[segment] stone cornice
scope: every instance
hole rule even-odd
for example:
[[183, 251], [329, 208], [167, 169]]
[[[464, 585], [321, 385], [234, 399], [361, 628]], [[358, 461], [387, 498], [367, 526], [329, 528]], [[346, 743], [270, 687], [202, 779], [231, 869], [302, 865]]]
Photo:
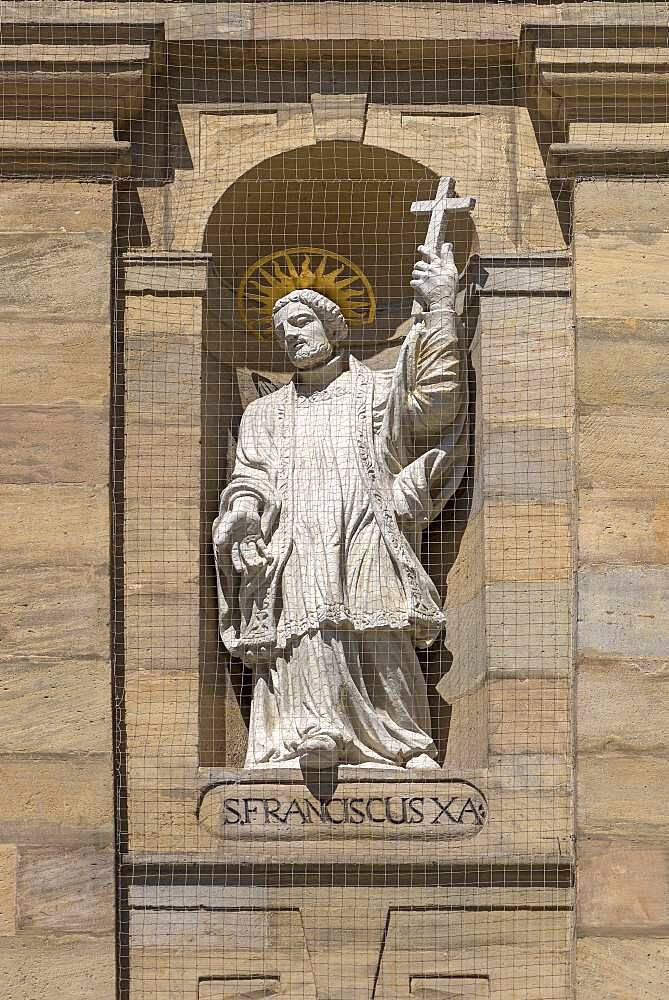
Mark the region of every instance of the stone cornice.
[[669, 30], [666, 21], [662, 23], [615, 25], [597, 24], [527, 25], [523, 28], [518, 57], [519, 77], [523, 78], [527, 104], [531, 112], [549, 178], [556, 180], [569, 180], [588, 176], [660, 175], [669, 173], [669, 142], [653, 134], [653, 123], [669, 122]]
[[[403, 97], [393, 83], [396, 64], [421, 79], [430, 73], [451, 99], [448, 78], [457, 92], [463, 78], [482, 91], [469, 99], [500, 104], [524, 100], [530, 110], [549, 177], [558, 181], [593, 175], [669, 174], [669, 142], [645, 135], [631, 142], [628, 133], [605, 135], [601, 123], [669, 122], [669, 33], [666, 4], [625, 4], [631, 23], [620, 25], [620, 4], [603, 3], [598, 7], [596, 24], [590, 5], [478, 4], [443, 3], [430, 3], [429, 16], [397, 16], [397, 6], [374, 3], [284, 4], [31, 2], [0, 4], [0, 91], [5, 122], [53, 121], [55, 130], [45, 145], [30, 127], [22, 138], [0, 140], [0, 170], [3, 175], [145, 176], [161, 182], [170, 176], [169, 152], [157, 144], [150, 120], [158, 107], [182, 97], [194, 72], [211, 74], [219, 81], [237, 73], [243, 90], [244, 72], [267, 72], [282, 93], [282, 79], [330, 63], [339, 71], [370, 75], [370, 93], [376, 86], [391, 104]], [[112, 122], [113, 132], [101, 145], [99, 134], [92, 147], [68, 136], [68, 122]], [[144, 163], [142, 143], [157, 153]], [[137, 144], [133, 158], [127, 142]]]

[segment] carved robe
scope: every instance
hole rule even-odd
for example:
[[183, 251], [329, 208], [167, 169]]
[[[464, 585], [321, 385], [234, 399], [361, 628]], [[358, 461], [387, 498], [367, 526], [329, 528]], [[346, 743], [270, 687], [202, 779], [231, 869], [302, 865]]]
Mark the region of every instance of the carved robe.
[[220, 631], [227, 649], [253, 666], [254, 683], [247, 767], [295, 759], [311, 739], [326, 735], [336, 742], [341, 762], [403, 765], [420, 754], [433, 755], [426, 687], [413, 646], [430, 646], [443, 627], [444, 618], [436, 588], [419, 560], [421, 532], [458, 486], [467, 462], [465, 377], [452, 313], [445, 312], [416, 321], [393, 370], [374, 372], [351, 356], [349, 369], [323, 389], [310, 392], [295, 381], [249, 405], [242, 419], [232, 481], [221, 497], [221, 516], [241, 497], [255, 497], [261, 513], [261, 529], [272, 558], [267, 574], [251, 579], [238, 575], [229, 564], [219, 566]]

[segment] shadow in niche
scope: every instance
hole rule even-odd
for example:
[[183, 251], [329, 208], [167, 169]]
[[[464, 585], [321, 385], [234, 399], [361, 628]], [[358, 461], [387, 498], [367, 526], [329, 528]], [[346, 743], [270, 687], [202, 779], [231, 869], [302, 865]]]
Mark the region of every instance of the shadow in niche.
[[[338, 140], [301, 148], [265, 160], [234, 183], [217, 202], [206, 228], [202, 249], [213, 254], [204, 320], [202, 474], [203, 515], [202, 519], [201, 636], [200, 761], [203, 766], [243, 767], [252, 691], [252, 673], [228, 655], [217, 635], [216, 583], [209, 531], [217, 512], [219, 495], [230, 476], [240, 418], [260, 380], [285, 381], [292, 371], [277, 344], [260, 341], [247, 331], [235, 307], [235, 293], [246, 269], [262, 256], [287, 247], [314, 246], [332, 250], [356, 262], [368, 277], [377, 295], [377, 318], [373, 325], [353, 331], [351, 351], [373, 369], [393, 367], [406, 332], [412, 301], [409, 279], [419, 244], [424, 240], [428, 221], [410, 213], [411, 202], [433, 197], [438, 179], [432, 171], [408, 157], [376, 147]], [[468, 478], [425, 536], [430, 556], [425, 561], [443, 597], [448, 573], [466, 523], [470, 492]], [[419, 654], [428, 681], [435, 739], [442, 761], [447, 744], [450, 709], [436, 692], [435, 685], [451, 665], [450, 655], [440, 639], [431, 650]], [[475, 246], [476, 233], [469, 217], [457, 216], [446, 238], [455, 243], [457, 268], [462, 272]], [[305, 774], [305, 782], [327, 794], [330, 785], [324, 772]]]

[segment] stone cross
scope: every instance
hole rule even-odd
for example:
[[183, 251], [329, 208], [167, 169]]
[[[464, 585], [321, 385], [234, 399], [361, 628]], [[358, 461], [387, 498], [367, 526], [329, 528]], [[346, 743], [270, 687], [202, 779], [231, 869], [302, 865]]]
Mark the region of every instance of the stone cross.
[[[430, 218], [427, 235], [422, 245], [430, 253], [440, 253], [445, 240], [445, 235], [450, 213], [460, 213], [472, 211], [476, 203], [475, 197], [453, 197], [455, 186], [455, 181], [453, 177], [441, 177], [438, 186], [434, 199], [426, 201], [418, 201], [411, 204], [411, 212], [421, 216], [429, 214]], [[421, 311], [421, 304], [414, 300], [412, 311], [412, 315]]]

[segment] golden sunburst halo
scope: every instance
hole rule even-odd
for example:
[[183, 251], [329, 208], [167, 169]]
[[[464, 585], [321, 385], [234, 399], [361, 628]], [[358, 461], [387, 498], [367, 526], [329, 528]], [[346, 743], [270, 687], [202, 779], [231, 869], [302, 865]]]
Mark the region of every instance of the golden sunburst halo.
[[360, 269], [352, 261], [334, 252], [312, 247], [293, 247], [263, 256], [246, 270], [237, 292], [237, 308], [249, 331], [261, 340], [270, 339], [272, 334], [272, 311], [276, 301], [295, 289], [310, 289], [320, 293], [337, 304], [350, 326], [361, 326], [373, 322], [375, 314], [375, 297], [369, 281]]

